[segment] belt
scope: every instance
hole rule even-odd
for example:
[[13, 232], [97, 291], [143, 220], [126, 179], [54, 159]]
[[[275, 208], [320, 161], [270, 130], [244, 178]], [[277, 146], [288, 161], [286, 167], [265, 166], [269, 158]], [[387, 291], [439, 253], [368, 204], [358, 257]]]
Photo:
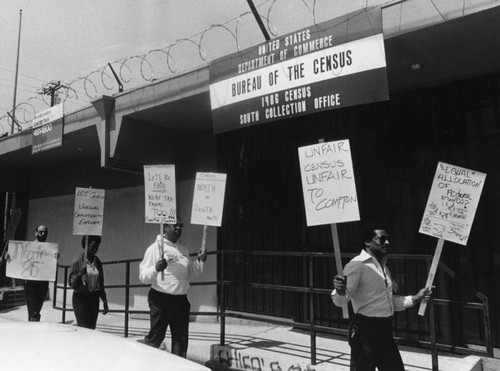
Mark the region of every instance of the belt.
[[392, 316], [386, 317], [376, 317], [366, 316], [358, 313], [354, 315], [355, 321], [362, 322], [383, 323], [392, 322]]

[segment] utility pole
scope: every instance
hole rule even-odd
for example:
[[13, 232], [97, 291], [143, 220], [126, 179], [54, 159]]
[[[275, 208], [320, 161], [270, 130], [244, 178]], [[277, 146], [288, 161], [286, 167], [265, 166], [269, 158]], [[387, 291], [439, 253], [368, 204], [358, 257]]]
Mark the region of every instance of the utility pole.
[[15, 114], [16, 103], [17, 89], [18, 76], [19, 62], [20, 46], [21, 32], [22, 10], [23, 9], [20, 9], [19, 14], [20, 14], [19, 19], [19, 24], [18, 41], [17, 52], [16, 69], [15, 76], [14, 91], [13, 102], [12, 115], [13, 119], [11, 127], [11, 134], [15, 133], [14, 132]]
[[49, 86], [43, 87], [41, 94], [44, 94], [50, 96], [51, 100], [50, 101], [50, 105], [52, 108], [55, 104], [55, 102], [56, 92], [60, 89], [66, 86], [62, 85], [61, 85], [60, 81], [56, 82], [58, 83], [54, 82], [49, 83]]

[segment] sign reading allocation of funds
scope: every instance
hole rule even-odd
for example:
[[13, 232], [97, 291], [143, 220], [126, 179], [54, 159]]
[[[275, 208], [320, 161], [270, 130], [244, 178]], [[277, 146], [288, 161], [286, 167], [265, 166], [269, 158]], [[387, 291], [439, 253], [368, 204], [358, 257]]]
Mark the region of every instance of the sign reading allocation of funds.
[[307, 224], [309, 226], [355, 221], [360, 219], [350, 147], [349, 140], [342, 140], [333, 142], [320, 143], [298, 148]]
[[466, 246], [486, 176], [486, 174], [441, 162], [439, 162], [436, 171], [427, 203], [424, 213], [419, 232], [452, 242], [464, 245]]

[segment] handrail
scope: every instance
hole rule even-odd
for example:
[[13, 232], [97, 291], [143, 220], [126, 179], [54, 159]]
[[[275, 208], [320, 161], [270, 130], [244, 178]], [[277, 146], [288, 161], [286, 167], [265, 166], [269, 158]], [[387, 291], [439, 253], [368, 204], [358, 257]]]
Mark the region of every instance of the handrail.
[[[313, 258], [323, 257], [334, 258], [334, 253], [310, 252], [280, 252], [225, 250], [223, 251], [213, 251], [207, 253], [219, 256], [221, 267], [224, 267], [224, 260], [226, 255], [237, 254], [244, 256], [287, 256], [306, 257], [308, 261], [308, 286], [294, 286], [257, 283], [249, 283], [245, 284], [225, 280], [225, 273], [223, 269], [219, 270], [220, 280], [204, 282], [192, 282], [191, 286], [213, 285], [217, 286], [219, 294], [218, 301], [218, 311], [191, 312], [190, 315], [198, 315], [217, 316], [220, 320], [220, 346], [225, 345], [225, 323], [226, 317], [233, 317], [291, 326], [302, 329], [309, 330], [311, 335], [310, 356], [312, 366], [316, 363], [316, 332], [330, 333], [338, 335], [345, 335], [348, 330], [323, 326], [315, 324], [314, 294], [330, 295], [331, 289], [315, 288], [313, 280], [314, 274]], [[481, 302], [464, 302], [441, 299], [433, 299], [429, 302], [430, 306], [429, 314], [431, 343], [419, 340], [410, 344], [423, 347], [434, 347], [433, 352], [438, 349], [469, 354], [486, 354], [491, 357], [493, 356], [493, 348], [488, 303], [488, 298], [480, 292], [472, 288]], [[253, 314], [226, 311], [225, 294], [225, 289], [228, 285], [271, 290], [298, 292], [308, 294], [310, 315], [309, 323], [302, 323], [291, 320], [264, 318]], [[434, 305], [446, 306], [455, 305], [461, 305], [465, 308], [483, 311], [483, 324], [485, 332], [486, 352], [443, 344], [437, 344], [435, 336]], [[103, 265], [125, 264], [125, 283], [121, 285], [107, 285], [106, 289], [125, 289], [125, 302], [124, 309], [114, 309], [108, 312], [113, 313], [124, 313], [124, 338], [129, 336], [129, 314], [149, 314], [149, 310], [130, 310], [130, 288], [149, 288], [150, 284], [130, 284], [130, 267], [131, 263], [139, 262], [143, 259], [128, 259], [103, 262]], [[66, 321], [66, 312], [73, 310], [67, 308], [67, 295], [68, 287], [67, 283], [69, 266], [58, 265], [58, 268], [64, 269], [64, 281], [62, 285], [58, 284], [58, 276], [56, 272], [56, 281], [54, 286], [53, 307], [62, 311], [62, 323]], [[426, 255], [392, 255], [390, 259], [421, 260], [429, 260], [433, 257]], [[454, 280], [469, 285], [458, 277], [455, 272], [440, 262], [439, 267]], [[63, 289], [63, 300], [62, 307], [57, 307], [57, 289]], [[343, 258], [353, 257], [358, 254], [342, 253]], [[406, 343], [403, 338], [395, 338], [400, 343]]]

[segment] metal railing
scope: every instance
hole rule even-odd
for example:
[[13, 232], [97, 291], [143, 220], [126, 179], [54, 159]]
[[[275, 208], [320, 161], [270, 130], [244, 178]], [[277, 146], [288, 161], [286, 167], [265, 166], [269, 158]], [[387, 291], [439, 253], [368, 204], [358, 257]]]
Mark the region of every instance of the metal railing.
[[[339, 335], [347, 335], [347, 329], [330, 327], [316, 324], [314, 295], [330, 295], [331, 289], [316, 288], [314, 284], [314, 258], [334, 258], [334, 254], [330, 253], [300, 252], [270, 252], [225, 250], [207, 253], [219, 257], [219, 272], [220, 280], [207, 282], [192, 282], [191, 286], [216, 285], [218, 290], [218, 311], [191, 312], [192, 315], [217, 316], [220, 321], [220, 336], [219, 345], [225, 346], [225, 336], [226, 318], [231, 317], [243, 319], [261, 321], [281, 325], [291, 326], [295, 328], [308, 330], [310, 334], [310, 360], [312, 365], [316, 365], [316, 338], [318, 333], [329, 333]], [[289, 319], [273, 318], [240, 312], [228, 312], [226, 306], [226, 292], [228, 285], [234, 285], [234, 282], [225, 280], [225, 260], [227, 255], [278, 256], [298, 257], [307, 259], [308, 275], [307, 286], [293, 286], [257, 283], [245, 283], [246, 287], [255, 289], [274, 290], [307, 294], [308, 298], [309, 317], [309, 323], [298, 322]], [[481, 302], [462, 302], [440, 299], [432, 299], [429, 303], [429, 325], [430, 341], [413, 341], [410, 345], [431, 348], [432, 352], [433, 369], [437, 369], [437, 350], [441, 350], [460, 353], [486, 355], [493, 357], [493, 349], [488, 302], [488, 297], [474, 289], [476, 296]], [[485, 341], [485, 351], [477, 350], [445, 344], [437, 344], [435, 310], [435, 305], [442, 306], [461, 305], [462, 307], [482, 311]], [[129, 337], [129, 318], [131, 314], [149, 314], [149, 310], [136, 310], [130, 309], [130, 290], [134, 288], [149, 288], [150, 284], [132, 284], [130, 275], [132, 263], [138, 263], [142, 259], [132, 259], [103, 262], [103, 265], [112, 265], [123, 264], [125, 271], [125, 283], [118, 285], [106, 285], [106, 289], [123, 289], [125, 294], [124, 309], [114, 309], [108, 312], [113, 313], [124, 313], [124, 337]], [[58, 265], [54, 287], [53, 302], [54, 308], [62, 311], [62, 323], [66, 323], [66, 312], [73, 310], [67, 307], [68, 277], [69, 266]], [[393, 254], [390, 259], [418, 259], [430, 262], [432, 256], [422, 255], [399, 255]], [[440, 267], [448, 276], [464, 284], [451, 269], [440, 262]], [[63, 290], [62, 306], [57, 305], [57, 290]], [[59, 269], [63, 269], [63, 281], [59, 283]], [[342, 258], [350, 258], [356, 254], [342, 254]], [[395, 338], [398, 342], [405, 343], [403, 338]], [[347, 328], [346, 321], [342, 320]]]

